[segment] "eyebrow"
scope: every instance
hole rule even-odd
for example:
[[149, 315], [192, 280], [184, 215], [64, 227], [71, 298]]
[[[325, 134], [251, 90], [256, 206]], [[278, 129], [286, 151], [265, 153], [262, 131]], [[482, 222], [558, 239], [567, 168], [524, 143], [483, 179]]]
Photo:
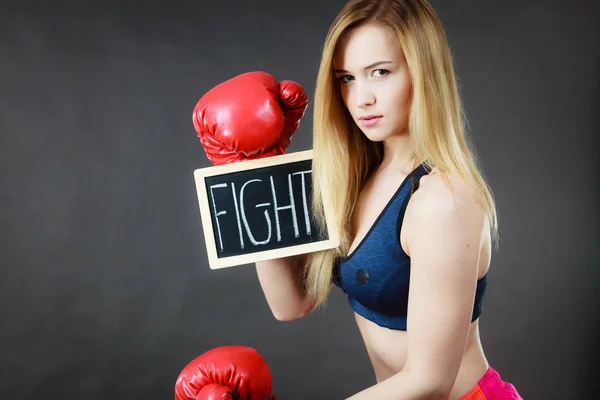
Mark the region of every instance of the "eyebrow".
[[[393, 62], [391, 61], [379, 61], [365, 67], [364, 70], [367, 70], [383, 64], [388, 64]], [[335, 68], [334, 73], [346, 73], [349, 72], [343, 69], [336, 69]]]

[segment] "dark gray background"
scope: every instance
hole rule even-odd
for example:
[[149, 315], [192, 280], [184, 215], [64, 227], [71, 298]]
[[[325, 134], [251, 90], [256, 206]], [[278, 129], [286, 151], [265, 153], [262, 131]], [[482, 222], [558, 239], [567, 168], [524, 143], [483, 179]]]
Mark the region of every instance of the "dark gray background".
[[[251, 265], [212, 272], [207, 264], [192, 170], [209, 166], [191, 123], [191, 109], [202, 94], [216, 84], [242, 72], [264, 69], [280, 79], [294, 79], [305, 87], [312, 102], [288, 152], [310, 149], [313, 88], [322, 44], [329, 24], [345, 1], [101, 1], [2, 1], [0, 13], [0, 397], [8, 399], [172, 399], [175, 378], [190, 360], [210, 348], [231, 344], [255, 346], [272, 368], [275, 393], [282, 399], [341, 399], [375, 383], [372, 371], [345, 298], [336, 289], [325, 312], [288, 324], [272, 319]], [[490, 285], [481, 322], [482, 338], [490, 363], [528, 399], [570, 399], [597, 392], [592, 382], [598, 375], [598, 218], [599, 55], [598, 2], [577, 1], [439, 1], [434, 2], [449, 35], [475, 143], [498, 202], [502, 242], [493, 262]]]

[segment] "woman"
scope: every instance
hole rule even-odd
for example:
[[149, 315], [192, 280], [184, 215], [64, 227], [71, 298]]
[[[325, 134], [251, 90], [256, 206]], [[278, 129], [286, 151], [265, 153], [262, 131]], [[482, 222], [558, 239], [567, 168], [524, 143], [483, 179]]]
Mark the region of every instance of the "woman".
[[502, 381], [498, 373], [488, 364], [481, 345], [478, 328], [493, 243], [497, 235], [496, 213], [493, 197], [481, 173], [465, 133], [462, 111], [449, 48], [439, 19], [426, 0], [355, 0], [348, 2], [335, 19], [326, 38], [315, 92], [313, 161], [314, 207], [323, 226], [321, 195], [331, 198], [341, 243], [336, 249], [295, 257], [257, 262], [257, 273], [266, 298], [275, 318], [284, 321], [297, 319], [324, 305], [333, 284], [346, 291], [374, 369], [377, 383], [349, 399], [521, 399], [513, 385]]

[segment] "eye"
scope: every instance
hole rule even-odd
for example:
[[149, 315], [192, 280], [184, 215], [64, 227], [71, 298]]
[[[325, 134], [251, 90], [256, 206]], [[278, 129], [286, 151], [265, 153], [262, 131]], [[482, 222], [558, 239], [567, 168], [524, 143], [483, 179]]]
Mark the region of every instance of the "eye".
[[376, 75], [379, 74], [379, 76], [384, 76], [388, 74], [389, 74], [390, 71], [385, 69], [377, 69], [373, 71], [375, 76]]
[[343, 75], [338, 77], [338, 79], [343, 83], [347, 83], [354, 78], [350, 75]]

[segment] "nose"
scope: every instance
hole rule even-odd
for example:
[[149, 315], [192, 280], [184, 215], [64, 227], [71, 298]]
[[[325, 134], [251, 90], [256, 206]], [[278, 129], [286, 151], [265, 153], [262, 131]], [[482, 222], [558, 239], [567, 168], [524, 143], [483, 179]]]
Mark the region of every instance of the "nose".
[[368, 84], [357, 85], [357, 106], [360, 108], [364, 108], [369, 106], [375, 103], [375, 96]]

